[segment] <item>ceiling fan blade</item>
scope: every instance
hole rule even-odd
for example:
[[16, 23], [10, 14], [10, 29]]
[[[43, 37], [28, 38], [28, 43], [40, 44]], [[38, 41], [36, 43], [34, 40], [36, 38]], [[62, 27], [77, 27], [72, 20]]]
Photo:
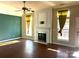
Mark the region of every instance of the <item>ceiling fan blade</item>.
[[14, 11], [17, 12], [22, 11], [22, 9], [21, 9], [17, 10]]
[[32, 8], [29, 8], [28, 10], [29, 12], [33, 12], [35, 11], [30, 9]]
[[35, 11], [30, 9], [32, 8], [29, 8], [25, 7], [25, 5], [26, 1], [23, 1], [24, 6], [20, 9], [15, 10], [15, 12], [23, 12], [23, 14], [28, 13], [33, 13]]

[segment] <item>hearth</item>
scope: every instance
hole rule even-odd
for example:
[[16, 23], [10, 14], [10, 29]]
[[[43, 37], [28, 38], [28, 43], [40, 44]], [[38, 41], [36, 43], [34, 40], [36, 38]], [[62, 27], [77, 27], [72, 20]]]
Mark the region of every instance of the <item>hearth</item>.
[[38, 41], [42, 42], [46, 42], [46, 33], [38, 33]]

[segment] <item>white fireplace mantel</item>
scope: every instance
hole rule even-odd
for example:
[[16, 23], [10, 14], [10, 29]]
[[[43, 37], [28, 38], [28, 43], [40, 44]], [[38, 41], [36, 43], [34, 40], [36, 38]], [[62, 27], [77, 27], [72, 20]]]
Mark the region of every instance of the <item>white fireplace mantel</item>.
[[49, 42], [50, 38], [50, 28], [37, 28], [36, 33], [37, 37], [36, 35], [37, 39], [38, 42], [38, 33], [46, 33], [46, 43], [49, 43], [50, 41]]

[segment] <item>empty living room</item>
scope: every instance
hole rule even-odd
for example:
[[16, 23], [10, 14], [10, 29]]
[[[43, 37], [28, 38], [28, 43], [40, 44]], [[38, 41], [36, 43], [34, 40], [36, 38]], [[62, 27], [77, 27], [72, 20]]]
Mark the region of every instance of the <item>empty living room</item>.
[[73, 0], [67, 1], [69, 0], [61, 1], [48, 1], [50, 0], [42, 1], [40, 0], [36, 1], [22, 0], [20, 1], [16, 0], [2, 1], [0, 0], [0, 58], [79, 58], [79, 1], [71, 1]]

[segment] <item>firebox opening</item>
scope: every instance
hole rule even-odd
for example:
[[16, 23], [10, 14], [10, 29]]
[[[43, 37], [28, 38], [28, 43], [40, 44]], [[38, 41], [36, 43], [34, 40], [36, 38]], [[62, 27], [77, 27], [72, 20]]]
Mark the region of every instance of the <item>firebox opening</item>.
[[38, 41], [42, 42], [46, 42], [46, 33], [38, 33]]

